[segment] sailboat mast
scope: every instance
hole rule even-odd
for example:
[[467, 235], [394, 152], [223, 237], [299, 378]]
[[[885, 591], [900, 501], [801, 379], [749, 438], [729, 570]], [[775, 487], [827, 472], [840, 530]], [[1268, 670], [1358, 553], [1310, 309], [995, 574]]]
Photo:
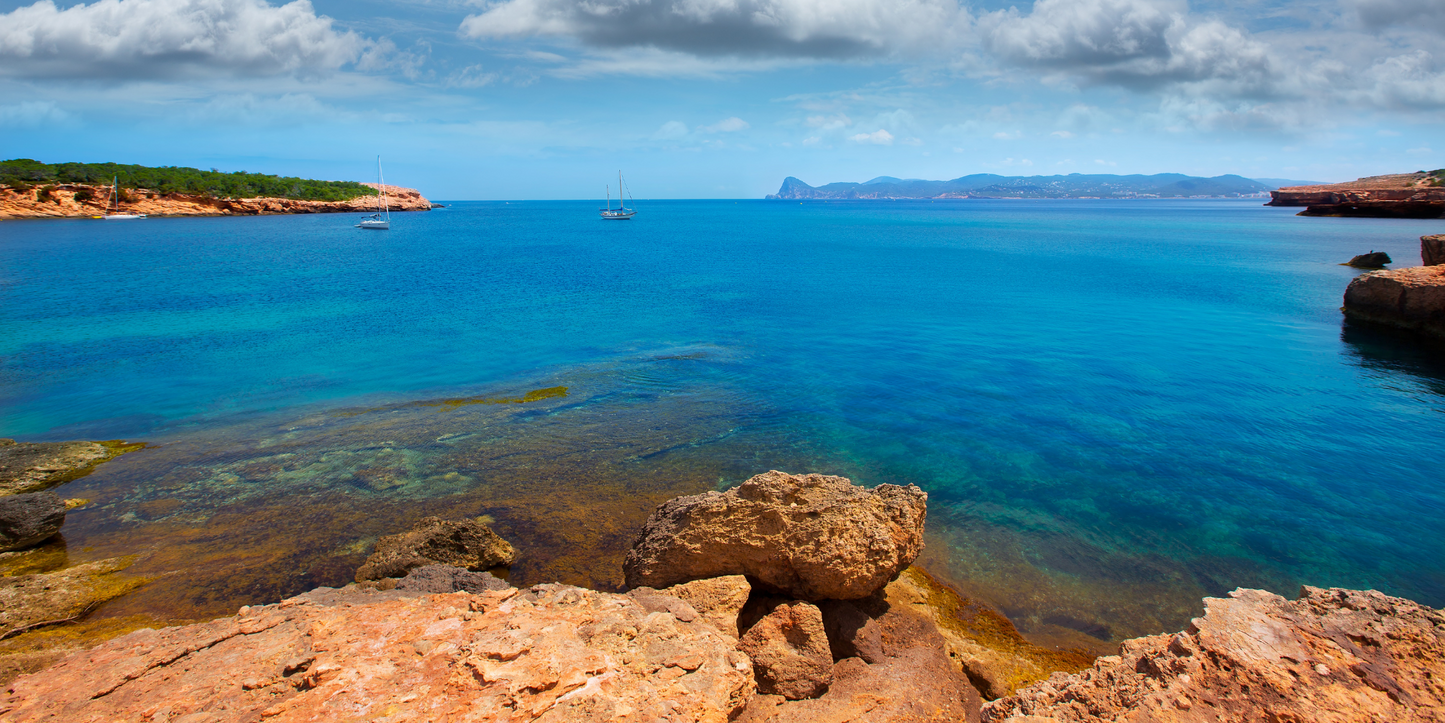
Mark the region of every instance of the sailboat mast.
[[378, 181], [380, 196], [379, 200], [383, 210], [389, 221], [389, 203], [386, 198], [384, 180], [381, 167], [380, 158], [378, 154]]
[[625, 207], [623, 203], [622, 196], [622, 183], [621, 172], [619, 169], [619, 205], [620, 209]]

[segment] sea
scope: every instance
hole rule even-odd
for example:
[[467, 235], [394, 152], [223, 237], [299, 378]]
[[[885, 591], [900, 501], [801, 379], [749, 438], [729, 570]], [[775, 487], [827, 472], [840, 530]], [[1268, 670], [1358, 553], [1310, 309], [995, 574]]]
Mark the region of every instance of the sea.
[[482, 519], [519, 548], [508, 577], [520, 585], [556, 580], [608, 590], [622, 589], [621, 558], [654, 506], [674, 496], [727, 488], [766, 470], [843, 475], [863, 485], [914, 484], [929, 492], [925, 567], [1045, 644], [1106, 652], [1128, 637], [1177, 630], [1202, 612], [1202, 598], [1249, 586], [1293, 597], [1302, 585], [1369, 588], [1445, 607], [1445, 356], [1439, 347], [1346, 321], [1339, 310], [1352, 255], [1383, 249], [1401, 266], [1419, 264], [1419, 235], [1443, 231], [1439, 220], [1306, 218], [1248, 200], [642, 201], [633, 221], [602, 221], [591, 202], [456, 202], [427, 213], [394, 214], [389, 232], [356, 230], [352, 214], [110, 221], [60, 220], [0, 222], [0, 435], [23, 441], [124, 439], [148, 444], [59, 489], [65, 497], [91, 500], [70, 514], [49, 566], [130, 555], [142, 587], [101, 607], [95, 615], [198, 621], [350, 579], [379, 536], [401, 532], [426, 515]]

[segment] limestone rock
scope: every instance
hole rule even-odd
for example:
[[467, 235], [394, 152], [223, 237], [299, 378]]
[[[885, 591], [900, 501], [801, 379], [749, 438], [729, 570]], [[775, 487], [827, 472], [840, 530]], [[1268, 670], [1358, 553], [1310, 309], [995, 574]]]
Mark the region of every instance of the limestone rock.
[[143, 448], [144, 443], [128, 444], [119, 441], [102, 443], [83, 441], [37, 443], [17, 443], [11, 439], [0, 439], [0, 495], [39, 491], [88, 474], [95, 466], [118, 455]]
[[661, 588], [684, 582], [741, 573], [759, 585], [805, 600], [864, 598], [881, 588], [914, 560], [922, 548], [927, 495], [915, 486], [903, 487], [885, 484], [869, 491], [840, 476], [793, 475], [772, 471], [753, 477], [733, 490], [676, 498], [662, 505], [650, 516], [640, 536], [626, 557], [624, 569], [628, 586]]
[[1371, 251], [1371, 252], [1352, 257], [1345, 265], [1357, 268], [1379, 269], [1392, 262], [1388, 254], [1384, 252]]
[[449, 565], [477, 571], [510, 564], [516, 560], [516, 553], [512, 545], [481, 523], [472, 520], [446, 521], [436, 517], [427, 517], [419, 521], [410, 532], [379, 538], [375, 551], [357, 571], [356, 581], [363, 581], [406, 576], [411, 569], [434, 564]]
[[1445, 721], [1445, 612], [1377, 592], [1304, 587], [1295, 602], [1261, 590], [1237, 589], [1227, 599], [1205, 598], [1206, 613], [1179, 634], [1152, 636], [1125, 641], [1120, 655], [1099, 658], [1092, 669], [1076, 674], [1057, 674], [1012, 696], [985, 705], [984, 721], [1017, 721], [1020, 715], [1038, 716], [1061, 723], [1089, 721], [1188, 721], [1199, 720], [1282, 721]]
[[[751, 587], [743, 575], [731, 575], [675, 585], [656, 592], [673, 597], [685, 602], [704, 620], [726, 634], [735, 638], [740, 636], [738, 617], [743, 607], [748, 601]], [[633, 593], [651, 588], [639, 588]]]
[[18, 678], [0, 703], [0, 718], [10, 723], [44, 720], [90, 721], [113, 720], [301, 721], [344, 720], [426, 721], [485, 721], [680, 720], [725, 723], [754, 692], [748, 657], [733, 648], [733, 641], [704, 623], [683, 623], [665, 613], [649, 613], [627, 597], [560, 585], [543, 585], [527, 589], [423, 596], [403, 591], [323, 590], [207, 623], [131, 633], [69, 658], [42, 673]]
[[815, 697], [826, 691], [832, 680], [831, 670], [833, 662], [821, 614], [817, 607], [803, 601], [777, 602], [742, 635], [737, 647], [751, 658], [760, 693], [780, 695], [790, 700]]
[[59, 532], [65, 520], [66, 510], [65, 502], [53, 492], [34, 492], [0, 497], [0, 552], [16, 550], [36, 545]]
[[885, 659], [880, 629], [873, 619], [856, 606], [846, 601], [822, 601], [818, 606], [823, 616], [825, 632], [828, 639], [833, 658], [838, 659], [857, 657], [868, 663], [880, 663]]
[[1407, 329], [1437, 338], [1445, 338], [1445, 266], [1437, 265], [1369, 272], [1360, 275], [1351, 282], [1345, 291], [1343, 311], [1350, 318]]
[[429, 593], [448, 593], [462, 591], [473, 593], [510, 589], [512, 585], [486, 572], [472, 572], [459, 567], [444, 565], [426, 565], [409, 570], [406, 577], [396, 583], [395, 589]]
[[64, 620], [84, 613], [98, 604], [128, 592], [143, 583], [143, 579], [114, 575], [134, 562], [134, 557], [101, 560], [46, 573], [8, 576], [0, 576], [0, 635], [45, 622]]
[[1445, 234], [1438, 235], [1421, 236], [1421, 246], [1422, 262], [1424, 266], [1445, 265]]
[[650, 612], [665, 612], [684, 622], [691, 622], [699, 620], [701, 616], [690, 604], [676, 597], [647, 588], [639, 588], [628, 593], [628, 595]]

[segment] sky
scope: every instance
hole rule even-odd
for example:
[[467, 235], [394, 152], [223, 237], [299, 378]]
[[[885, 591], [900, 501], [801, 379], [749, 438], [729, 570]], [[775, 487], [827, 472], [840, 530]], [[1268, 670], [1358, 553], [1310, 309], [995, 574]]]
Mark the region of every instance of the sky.
[[376, 155], [383, 158], [387, 182], [417, 188], [434, 200], [599, 198], [620, 169], [636, 198], [760, 198], [791, 175], [813, 185], [878, 177], [948, 179], [970, 174], [1179, 173], [1327, 181], [1445, 167], [1445, 0], [392, 0], [99, 0], [89, 3], [0, 1], [0, 158], [176, 165], [350, 180], [373, 180]]

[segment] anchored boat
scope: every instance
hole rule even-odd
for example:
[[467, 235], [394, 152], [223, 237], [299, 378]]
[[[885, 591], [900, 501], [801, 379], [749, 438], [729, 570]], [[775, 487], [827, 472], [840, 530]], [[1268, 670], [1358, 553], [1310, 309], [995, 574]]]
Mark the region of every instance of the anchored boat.
[[[599, 211], [602, 218], [606, 220], [626, 220], [630, 219], [635, 215], [636, 211], [625, 206], [622, 200], [623, 188], [623, 184], [621, 172], [619, 170], [619, 208], [614, 210], [610, 205], [610, 187], [607, 188], [607, 208]], [[627, 196], [631, 199], [630, 190]]]
[[363, 229], [380, 230], [389, 230], [389, 205], [386, 199], [385, 187], [379, 155], [377, 159], [378, 171], [378, 183], [379, 191], [377, 212], [359, 222], [355, 227]]

